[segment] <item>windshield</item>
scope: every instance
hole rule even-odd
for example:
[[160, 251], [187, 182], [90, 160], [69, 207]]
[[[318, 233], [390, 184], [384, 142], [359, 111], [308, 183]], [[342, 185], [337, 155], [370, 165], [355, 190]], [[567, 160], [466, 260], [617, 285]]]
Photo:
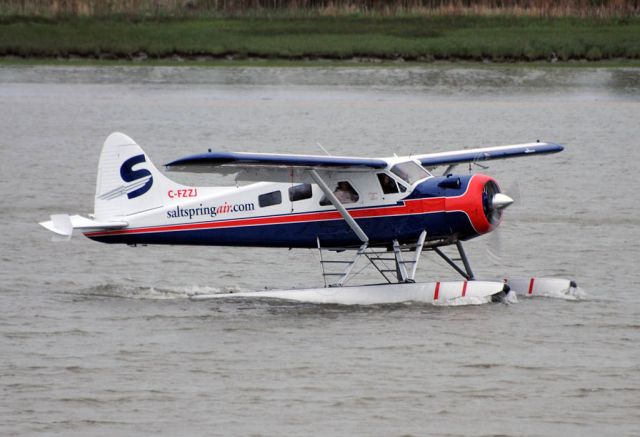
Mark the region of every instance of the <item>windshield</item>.
[[412, 161], [408, 161], [396, 165], [391, 168], [390, 171], [402, 179], [410, 184], [412, 184], [418, 180], [419, 180], [427, 177], [431, 175], [421, 166]]

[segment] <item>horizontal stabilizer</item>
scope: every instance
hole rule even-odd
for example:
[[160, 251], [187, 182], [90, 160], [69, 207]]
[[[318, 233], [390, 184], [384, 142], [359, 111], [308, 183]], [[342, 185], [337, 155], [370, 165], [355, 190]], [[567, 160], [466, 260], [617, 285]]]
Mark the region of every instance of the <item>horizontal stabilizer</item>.
[[100, 230], [125, 228], [129, 223], [117, 221], [101, 222], [93, 220], [89, 218], [78, 215], [69, 216], [68, 214], [57, 214], [55, 215], [51, 215], [51, 220], [39, 223], [42, 226], [58, 235], [65, 237], [71, 237], [75, 229], [82, 232]]

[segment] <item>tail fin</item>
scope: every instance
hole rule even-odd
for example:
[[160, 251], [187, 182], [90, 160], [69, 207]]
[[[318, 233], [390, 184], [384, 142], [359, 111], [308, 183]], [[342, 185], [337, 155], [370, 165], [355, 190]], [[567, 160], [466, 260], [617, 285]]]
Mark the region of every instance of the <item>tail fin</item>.
[[100, 156], [97, 180], [94, 215], [96, 220], [101, 221], [120, 220], [129, 215], [153, 209], [163, 205], [163, 194], [171, 181], [162, 174], [153, 164], [138, 144], [126, 135], [117, 132], [110, 135], [105, 142]]

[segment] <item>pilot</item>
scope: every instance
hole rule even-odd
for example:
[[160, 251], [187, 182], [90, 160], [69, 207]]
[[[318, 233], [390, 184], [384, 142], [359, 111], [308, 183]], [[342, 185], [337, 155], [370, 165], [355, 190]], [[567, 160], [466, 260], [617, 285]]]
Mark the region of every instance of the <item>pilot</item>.
[[396, 193], [397, 191], [397, 187], [395, 182], [392, 178], [387, 175], [382, 173], [381, 175], [380, 173], [380, 181], [383, 189], [383, 193], [387, 194], [392, 193]]
[[342, 182], [338, 182], [336, 189], [334, 191], [336, 198], [342, 203], [352, 203], [357, 201], [358, 197], [357, 195], [349, 183], [345, 181], [340, 181]]

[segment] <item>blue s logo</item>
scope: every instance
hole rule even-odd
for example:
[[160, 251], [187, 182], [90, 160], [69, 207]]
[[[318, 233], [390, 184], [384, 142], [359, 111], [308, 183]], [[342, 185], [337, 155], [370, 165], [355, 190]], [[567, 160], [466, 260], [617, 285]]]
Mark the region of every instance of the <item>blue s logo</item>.
[[133, 199], [147, 193], [153, 184], [153, 178], [151, 172], [146, 169], [133, 170], [133, 167], [138, 164], [146, 162], [144, 154], [141, 154], [130, 158], [123, 163], [120, 169], [121, 178], [126, 182], [133, 182], [148, 177], [147, 181], [141, 181], [136, 184], [131, 184], [130, 187], [135, 189], [126, 193], [129, 199]]

